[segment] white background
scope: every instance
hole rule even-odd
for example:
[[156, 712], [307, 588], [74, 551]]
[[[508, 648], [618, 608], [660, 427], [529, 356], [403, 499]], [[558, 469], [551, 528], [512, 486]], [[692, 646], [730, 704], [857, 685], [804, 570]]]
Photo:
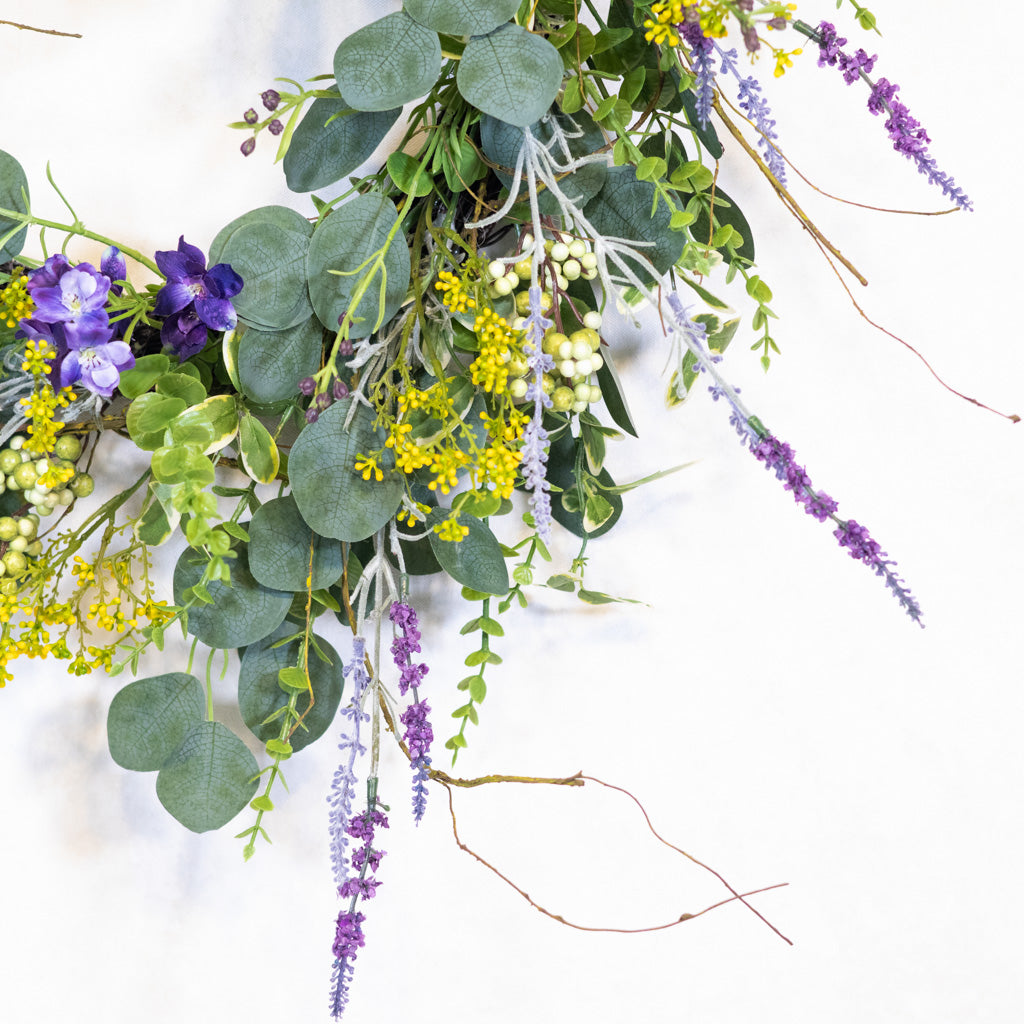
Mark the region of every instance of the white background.
[[[774, 290], [781, 354], [766, 377], [740, 337], [724, 366], [762, 420], [795, 447], [811, 476], [890, 551], [923, 606], [928, 629], [918, 630], [871, 573], [848, 558], [736, 442], [722, 409], [701, 396], [671, 413], [662, 406], [664, 345], [655, 330], [616, 332], [642, 437], [614, 447], [611, 470], [622, 481], [686, 460], [698, 465], [630, 495], [619, 529], [589, 547], [588, 585], [650, 603], [600, 609], [542, 590], [529, 611], [513, 613], [461, 773], [570, 774], [581, 768], [638, 794], [661, 832], [745, 888], [790, 882], [755, 903], [795, 944], [792, 949], [736, 904], [671, 930], [636, 936], [577, 933], [544, 918], [454, 845], [441, 789], [418, 831], [409, 824], [407, 771], [396, 754], [384, 756], [382, 795], [393, 807], [379, 897], [366, 908], [367, 945], [358, 960], [349, 1021], [540, 1021], [837, 1024], [1000, 1024], [1020, 1019], [1021, 822], [1021, 431], [943, 391], [914, 356], [859, 318], [810, 240], [741, 161], [724, 163], [720, 181], [742, 204], [755, 229], [760, 270]], [[3, 828], [0, 834], [0, 1013], [6, 1022], [324, 1021], [336, 905], [327, 864], [324, 799], [336, 753], [327, 738], [291, 763], [291, 791], [267, 823], [274, 841], [246, 865], [231, 833], [249, 825], [248, 811], [219, 834], [187, 834], [158, 807], [151, 776], [122, 772], [105, 752], [105, 708], [124, 680], [66, 677], [58, 666], [24, 663], [0, 699]], [[330, 69], [336, 43], [375, 12], [369, 3], [177, 1], [0, 3], [0, 16], [84, 33], [80, 41], [0, 29], [0, 144], [24, 164], [38, 213], [62, 216], [45, 182], [45, 161], [87, 225], [144, 251], [174, 247], [180, 234], [204, 249], [223, 223], [255, 206], [282, 201], [310, 213], [305, 197], [288, 194], [265, 137], [247, 161], [225, 123], [239, 118], [278, 73], [300, 78]], [[994, 33], [1013, 24], [1008, 0], [987, 5], [984, 35], [951, 0], [877, 6], [884, 37], [866, 38], [833, 3], [802, 3], [804, 19], [832, 18], [853, 43], [867, 45], [933, 139], [933, 153], [975, 199], [977, 213], [907, 218], [838, 205], [795, 183], [797, 200], [872, 283], [856, 296], [872, 317], [918, 348], [956, 388], [1004, 411], [1024, 412], [1015, 260], [1019, 233], [1018, 80]], [[711, 877], [658, 845], [626, 798], [590, 785], [583, 791], [490, 787], [456, 794], [462, 838], [549, 908], [577, 922], [627, 928], [664, 923], [727, 896]], [[819, 186], [859, 202], [917, 210], [942, 210], [941, 197], [891, 148], [860, 87], [848, 88], [808, 52], [781, 81], [759, 66], [785, 152]], [[474, 612], [427, 584], [417, 590], [439, 747], [470, 643], [457, 629]], [[125, 450], [113, 447], [105, 474], [117, 476]]]

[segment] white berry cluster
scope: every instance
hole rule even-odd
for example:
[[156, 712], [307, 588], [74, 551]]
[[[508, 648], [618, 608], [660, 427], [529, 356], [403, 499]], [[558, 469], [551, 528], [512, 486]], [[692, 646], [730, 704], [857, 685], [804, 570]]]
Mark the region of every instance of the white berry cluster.
[[75, 471], [75, 462], [82, 454], [82, 443], [72, 435], [63, 435], [56, 440], [53, 455], [34, 458], [24, 447], [25, 437], [16, 434], [0, 452], [0, 495], [7, 491], [22, 492], [23, 501], [34, 515], [45, 517], [50, 515], [56, 508], [69, 506], [76, 498], [87, 496], [93, 492], [94, 482], [90, 474]]

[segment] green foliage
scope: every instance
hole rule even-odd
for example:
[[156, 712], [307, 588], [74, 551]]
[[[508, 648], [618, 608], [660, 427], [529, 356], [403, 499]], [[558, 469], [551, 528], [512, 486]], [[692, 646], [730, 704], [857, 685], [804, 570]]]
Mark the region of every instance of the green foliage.
[[316, 316], [311, 316], [300, 324], [280, 331], [267, 331], [250, 328], [241, 333], [238, 344], [237, 367], [239, 391], [257, 403], [269, 404], [297, 397], [299, 380], [314, 374], [319, 368], [323, 342], [323, 328]]
[[158, 772], [156, 783], [157, 796], [167, 811], [189, 830], [199, 833], [220, 828], [234, 817], [253, 796], [257, 788], [258, 764], [243, 742], [221, 723], [201, 720], [193, 725], [180, 745]]
[[344, 178], [369, 158], [400, 115], [401, 106], [386, 110], [372, 111], [354, 110], [345, 99], [317, 98], [294, 130], [283, 164], [288, 187], [295, 192], [308, 192], [324, 188]]
[[563, 64], [558, 52], [548, 41], [515, 24], [506, 24], [485, 35], [473, 36], [467, 44], [457, 72], [457, 86], [465, 99], [483, 112], [517, 127], [524, 128], [546, 113], [559, 91], [563, 72]]
[[365, 479], [354, 468], [358, 454], [383, 449], [384, 431], [373, 426], [373, 415], [364, 406], [356, 407], [350, 426], [346, 427], [351, 401], [345, 400], [334, 403], [313, 423], [303, 429], [292, 448], [289, 460], [289, 477], [295, 499], [304, 520], [319, 535], [345, 541], [358, 541], [369, 537], [388, 522], [398, 509], [404, 489], [403, 477], [381, 461], [384, 472], [383, 480]]
[[211, 600], [193, 604], [188, 613], [187, 631], [208, 646], [215, 648], [234, 648], [243, 647], [262, 639], [274, 631], [284, 620], [292, 601], [291, 592], [265, 587], [255, 579], [249, 569], [245, 545], [237, 550], [237, 558], [232, 562], [230, 584], [218, 580], [203, 580], [209, 558], [202, 552], [186, 548], [175, 566], [173, 581], [175, 603], [182, 606], [188, 599], [187, 592], [198, 585], [204, 586]]
[[329, 589], [341, 576], [345, 566], [340, 541], [316, 536], [303, 519], [292, 495], [267, 501], [255, 512], [249, 525], [249, 566], [254, 579], [277, 590], [307, 591], [307, 577], [312, 576], [311, 590]]
[[[429, 543], [439, 564], [455, 581], [481, 593], [502, 596], [509, 590], [508, 572], [501, 546], [486, 524], [474, 517], [462, 516], [458, 522], [469, 530], [469, 534], [458, 542], [442, 540], [432, 529], [429, 534]], [[449, 509], [436, 509], [428, 515], [426, 524], [430, 527], [449, 518]]]
[[337, 48], [334, 59], [334, 71], [340, 93], [353, 108], [364, 111], [389, 111], [426, 94], [435, 85], [441, 66], [441, 49], [437, 34], [414, 21], [404, 10], [388, 15], [348, 36]]
[[[0, 150], [0, 208], [23, 213], [28, 213], [28, 186], [26, 177], [20, 163], [7, 152]], [[11, 260], [21, 252], [27, 233], [27, 227], [15, 232], [18, 222], [8, 217], [0, 217], [0, 263]]]
[[254, 480], [261, 483], [270, 483], [275, 480], [280, 468], [280, 455], [274, 438], [263, 424], [249, 412], [245, 412], [238, 424], [238, 443], [239, 453], [245, 472]]
[[279, 641], [292, 634], [294, 630], [285, 626], [263, 641], [248, 646], [242, 658], [238, 686], [239, 709], [244, 722], [257, 738], [264, 742], [278, 737], [281, 731], [283, 709], [288, 702], [278, 677], [281, 673], [290, 669], [296, 674], [299, 693], [297, 707], [302, 723], [291, 732], [289, 741], [294, 753], [299, 751], [321, 737], [332, 724], [342, 697], [344, 681], [342, 659], [336, 650], [319, 636], [312, 639], [323, 658], [311, 650], [307, 660], [314, 701], [309, 709], [308, 685], [304, 670], [295, 667], [301, 656], [301, 639], [294, 639], [278, 646]]
[[515, 14], [521, 0], [405, 0], [403, 10], [420, 24], [436, 32], [455, 36], [478, 35], [487, 33], [508, 21]]
[[[393, 316], [406, 296], [410, 272], [409, 251], [404, 239], [390, 242], [387, 238], [397, 222], [397, 212], [393, 203], [383, 196], [371, 194], [357, 197], [334, 210], [318, 224], [309, 246], [307, 269], [312, 304], [321, 322], [331, 330], [337, 330], [340, 317], [347, 312], [355, 321], [347, 336], [354, 339], [367, 337], [384, 321]], [[355, 309], [353, 306], [362, 282], [377, 257], [382, 261], [382, 278], [364, 291]]]
[[108, 712], [107, 725], [108, 744], [112, 758], [121, 767], [136, 771], [155, 771], [161, 768], [182, 743], [192, 726], [203, 717], [205, 702], [202, 686], [194, 676], [183, 673], [170, 673], [135, 681], [126, 686], [115, 695]]

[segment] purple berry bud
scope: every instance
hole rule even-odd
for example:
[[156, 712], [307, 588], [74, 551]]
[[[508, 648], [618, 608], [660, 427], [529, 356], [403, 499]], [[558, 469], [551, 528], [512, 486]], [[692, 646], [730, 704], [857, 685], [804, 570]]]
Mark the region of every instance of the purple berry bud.
[[301, 379], [298, 385], [298, 389], [301, 394], [308, 396], [313, 394], [316, 388], [316, 381], [311, 376]]
[[333, 384], [333, 388], [332, 389], [335, 400], [342, 400], [348, 397], [349, 393], [349, 388], [344, 382], [339, 379], [336, 379]]
[[339, 354], [347, 357], [353, 354], [354, 348], [352, 341], [349, 339], [342, 339], [339, 343], [338, 348]]
[[332, 399], [330, 395], [325, 392], [323, 392], [316, 395], [314, 399], [314, 404], [318, 412], [321, 412], [327, 409], [332, 403]]
[[241, 145], [240, 150], [243, 156], [247, 156], [251, 155], [255, 148], [256, 143], [254, 138], [248, 138]]
[[280, 95], [275, 89], [268, 89], [262, 93], [261, 97], [263, 104], [268, 111], [272, 111], [276, 109], [280, 101]]
[[272, 135], [277, 136], [281, 134], [284, 129], [284, 125], [280, 120], [275, 118], [268, 126], [268, 129]]
[[319, 417], [319, 412], [313, 407], [311, 407], [306, 410], [305, 415], [306, 421], [311, 424], [317, 421]]
[[258, 119], [258, 114], [254, 108], [249, 108], [243, 115], [244, 120], [246, 123], [251, 125], [257, 123]]

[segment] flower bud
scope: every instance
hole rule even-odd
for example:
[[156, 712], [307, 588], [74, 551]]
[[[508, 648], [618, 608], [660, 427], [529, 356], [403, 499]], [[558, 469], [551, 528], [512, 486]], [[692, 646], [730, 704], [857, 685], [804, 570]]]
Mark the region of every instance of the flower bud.
[[240, 150], [243, 156], [247, 156], [251, 155], [255, 148], [255, 139], [250, 137], [243, 142], [240, 148]]
[[275, 110], [279, 104], [280, 100], [280, 95], [275, 89], [268, 89], [261, 94], [261, 99], [265, 108], [269, 111]]
[[243, 114], [243, 118], [246, 123], [251, 125], [257, 123], [258, 119], [258, 114], [254, 108], [250, 108]]
[[280, 120], [275, 118], [268, 126], [268, 129], [272, 135], [277, 136], [281, 134], [284, 129], [284, 125]]

